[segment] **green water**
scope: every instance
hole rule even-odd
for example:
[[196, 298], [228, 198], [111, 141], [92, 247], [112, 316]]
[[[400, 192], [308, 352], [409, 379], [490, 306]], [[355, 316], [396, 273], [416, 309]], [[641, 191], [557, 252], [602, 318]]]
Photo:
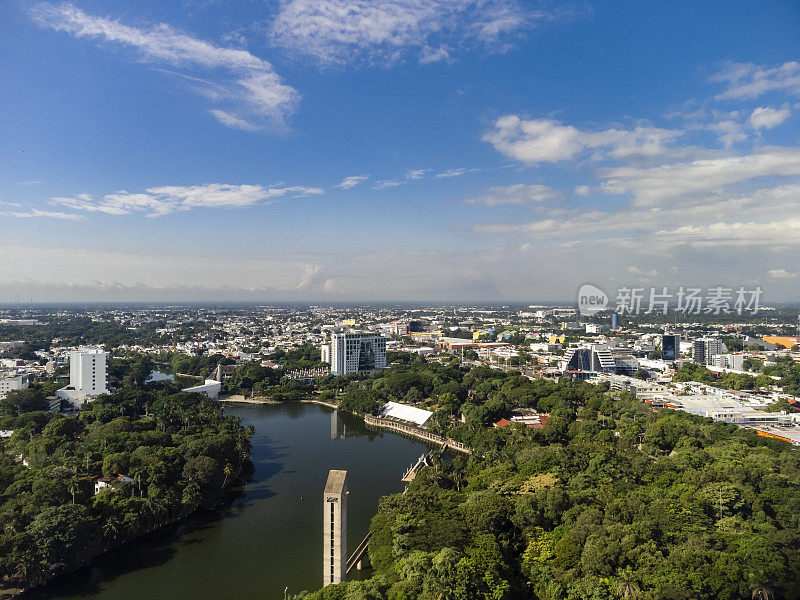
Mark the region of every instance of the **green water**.
[[351, 553], [366, 533], [380, 497], [403, 490], [402, 470], [426, 450], [424, 445], [393, 434], [370, 431], [357, 418], [314, 405], [232, 405], [225, 412], [240, 417], [245, 424], [255, 426], [252, 457], [255, 467], [255, 478], [228, 507], [213, 514], [204, 515], [136, 541], [96, 560], [92, 566], [58, 579], [29, 596], [38, 599], [88, 599], [121, 600], [147, 599], [194, 600], [209, 598], [230, 599], [281, 599], [286, 586], [291, 592], [322, 587], [322, 492], [329, 469], [348, 470], [348, 546]]

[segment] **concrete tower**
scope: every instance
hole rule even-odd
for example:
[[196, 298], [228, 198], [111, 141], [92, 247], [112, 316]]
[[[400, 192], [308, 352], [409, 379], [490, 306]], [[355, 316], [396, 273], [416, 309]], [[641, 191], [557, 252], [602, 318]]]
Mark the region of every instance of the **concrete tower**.
[[346, 578], [347, 546], [346, 534], [347, 530], [347, 490], [346, 481], [347, 471], [341, 470], [330, 470], [324, 492], [323, 503], [323, 586], [343, 582]]

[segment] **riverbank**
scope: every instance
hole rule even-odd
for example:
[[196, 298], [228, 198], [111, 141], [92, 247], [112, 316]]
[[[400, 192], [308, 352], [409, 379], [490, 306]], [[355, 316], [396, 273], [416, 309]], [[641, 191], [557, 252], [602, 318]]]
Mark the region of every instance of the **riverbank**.
[[282, 404], [282, 402], [265, 397], [255, 397], [247, 398], [242, 395], [230, 395], [232, 396], [218, 397], [217, 402], [248, 404], [256, 404], [273, 405]]
[[241, 395], [231, 395], [233, 396], [220, 397], [216, 400], [220, 402], [244, 404], [271, 405], [275, 405], [290, 404], [294, 402], [321, 405], [338, 411], [338, 405], [331, 403], [315, 399], [302, 399], [298, 401], [280, 401], [261, 396], [248, 398]]
[[171, 527], [177, 527], [204, 513], [212, 513], [233, 502], [236, 496], [246, 483], [245, 480], [234, 481], [220, 490], [222, 495], [221, 500], [211, 507], [203, 508], [199, 506], [186, 513], [181, 512], [156, 525], [131, 532], [123, 538], [117, 539], [112, 543], [104, 543], [100, 540], [90, 555], [79, 561], [69, 564], [64, 564], [42, 575], [40, 579], [25, 586], [3, 587], [9, 582], [0, 582], [0, 600], [9, 600], [17, 598], [24, 598], [37, 593], [52, 582], [63, 577], [69, 577], [82, 570], [92, 566], [97, 561], [145, 538], [159, 534]]
[[169, 598], [173, 600], [195, 600], [199, 598], [234, 598], [238, 600], [278, 600], [283, 598], [286, 586], [290, 595], [304, 589], [319, 589], [322, 584], [323, 559], [322, 546], [323, 529], [322, 492], [330, 469], [348, 470], [348, 557], [368, 531], [381, 498], [403, 491], [402, 475], [407, 466], [428, 450], [414, 438], [396, 435], [379, 435], [365, 426], [362, 419], [342, 410], [335, 414], [330, 407], [298, 402], [285, 402], [278, 405], [223, 403], [226, 415], [240, 419], [244, 427], [254, 426], [252, 457], [255, 473], [240, 495], [222, 509], [196, 517], [130, 544], [98, 559], [78, 573], [59, 577], [41, 591], [34, 590], [20, 600], [140, 600], [144, 598]]
[[[407, 424], [367, 415], [362, 416], [351, 413], [358, 417], [363, 418], [365, 425], [376, 428], [387, 429], [400, 434], [409, 436], [424, 442], [434, 443], [446, 448], [465, 454], [471, 454], [473, 450], [459, 442]], [[272, 400], [264, 397], [257, 397], [246, 399], [242, 396], [231, 396], [224, 398], [219, 398], [219, 402], [225, 402], [245, 404], [276, 405], [293, 403]], [[305, 404], [314, 404], [336, 410], [342, 410], [336, 404], [311, 398], [296, 401]]]
[[[79, 570], [110, 550], [183, 519], [197, 511], [217, 507], [225, 500], [228, 491], [251, 478], [254, 468], [249, 458], [252, 431], [242, 426], [238, 418], [226, 416], [221, 406], [198, 394], [161, 396], [143, 390], [141, 395], [121, 392], [100, 396], [82, 409], [80, 417], [46, 415], [47, 421], [36, 421], [24, 438], [1, 442], [5, 494], [0, 496], [0, 510], [7, 526], [1, 537], [0, 584], [6, 597], [15, 597], [64, 574]], [[27, 462], [10, 460], [8, 454], [20, 456]]]

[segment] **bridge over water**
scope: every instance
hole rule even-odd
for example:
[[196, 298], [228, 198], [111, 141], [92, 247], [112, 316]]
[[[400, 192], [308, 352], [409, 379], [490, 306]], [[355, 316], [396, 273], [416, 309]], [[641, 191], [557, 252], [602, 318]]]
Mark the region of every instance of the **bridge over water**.
[[346, 574], [349, 574], [354, 567], [359, 570], [362, 568], [363, 558], [364, 553], [367, 551], [372, 532], [368, 532], [357, 548], [346, 562]]
[[444, 437], [421, 428], [405, 423], [385, 418], [381, 418], [370, 415], [365, 415], [364, 422], [367, 426], [389, 429], [393, 431], [405, 434], [416, 438], [435, 443], [445, 449], [449, 449], [466, 454], [471, 454], [471, 449], [465, 445], [449, 438]]

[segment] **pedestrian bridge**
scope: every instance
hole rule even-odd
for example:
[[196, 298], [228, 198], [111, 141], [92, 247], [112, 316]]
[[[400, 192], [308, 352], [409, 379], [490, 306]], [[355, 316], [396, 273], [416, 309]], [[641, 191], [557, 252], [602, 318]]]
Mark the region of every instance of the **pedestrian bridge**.
[[352, 569], [355, 568], [361, 571], [364, 555], [367, 550], [371, 536], [371, 532], [368, 533], [347, 561], [346, 566], [346, 574], [349, 574]]
[[364, 422], [368, 426], [383, 428], [398, 432], [442, 446], [442, 450], [448, 449], [467, 454], [471, 454], [471, 449], [463, 444], [454, 440], [439, 435], [418, 427], [402, 422], [390, 419], [375, 417], [371, 415], [365, 415]]

